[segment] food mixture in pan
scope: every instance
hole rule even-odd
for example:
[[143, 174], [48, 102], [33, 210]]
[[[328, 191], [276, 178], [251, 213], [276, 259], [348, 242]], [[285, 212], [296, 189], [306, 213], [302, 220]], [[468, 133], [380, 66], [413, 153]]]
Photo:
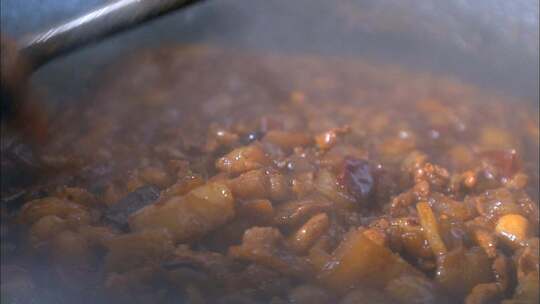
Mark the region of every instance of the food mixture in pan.
[[77, 107], [51, 121], [52, 139], [32, 154], [16, 141], [4, 140], [3, 168], [16, 168], [2, 189], [2, 303], [180, 303], [270, 303], [274, 304], [373, 303], [537, 303], [539, 297], [538, 178], [539, 126], [537, 107], [447, 78], [353, 59], [296, 55], [258, 55], [195, 47], [152, 50], [134, 57], [104, 76], [103, 87]]

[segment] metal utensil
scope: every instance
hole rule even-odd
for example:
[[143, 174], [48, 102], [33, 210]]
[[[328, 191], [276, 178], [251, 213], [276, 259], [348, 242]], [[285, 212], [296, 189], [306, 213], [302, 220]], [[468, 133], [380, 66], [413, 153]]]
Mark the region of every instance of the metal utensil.
[[26, 81], [30, 74], [51, 60], [84, 46], [101, 40], [116, 33], [129, 29], [155, 18], [200, 1], [201, 0], [119, 0], [99, 7], [85, 14], [52, 27], [40, 33], [27, 36], [17, 42], [14, 48], [14, 53], [10, 50], [2, 50], [16, 55], [10, 57], [17, 61], [9, 64], [10, 68], [2, 72], [2, 79], [0, 107], [2, 120], [8, 118], [12, 121], [16, 122], [17, 128], [30, 129], [34, 131], [45, 127], [28, 127], [33, 121], [42, 120], [36, 118], [40, 115], [35, 115], [35, 106], [22, 105], [26, 91]]
[[119, 0], [95, 9], [83, 15], [70, 20], [37, 34], [28, 36], [19, 41], [20, 52], [29, 60], [34, 70], [53, 59], [76, 49], [114, 34], [133, 27], [201, 0]]

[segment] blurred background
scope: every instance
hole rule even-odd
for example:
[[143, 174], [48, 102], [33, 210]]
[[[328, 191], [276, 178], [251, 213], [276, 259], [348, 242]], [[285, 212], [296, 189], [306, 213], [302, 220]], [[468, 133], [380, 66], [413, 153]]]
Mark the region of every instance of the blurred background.
[[[503, 94], [510, 94], [538, 104], [539, 62], [539, 2], [534, 0], [440, 0], [426, 1], [404, 0], [334, 0], [266, 0], [262, 1], [244, 0], [207, 0], [195, 6], [152, 22], [141, 27], [80, 51], [47, 65], [34, 75], [33, 82], [37, 87], [45, 88], [53, 97], [53, 102], [63, 102], [79, 95], [92, 88], [94, 74], [124, 55], [137, 49], [177, 43], [201, 43], [245, 49], [261, 49], [287, 53], [301, 53], [358, 56], [369, 60], [400, 64], [412, 68], [449, 74], [482, 87], [492, 88]], [[1, 0], [1, 19], [2, 31], [16, 38], [40, 30], [111, 0]]]

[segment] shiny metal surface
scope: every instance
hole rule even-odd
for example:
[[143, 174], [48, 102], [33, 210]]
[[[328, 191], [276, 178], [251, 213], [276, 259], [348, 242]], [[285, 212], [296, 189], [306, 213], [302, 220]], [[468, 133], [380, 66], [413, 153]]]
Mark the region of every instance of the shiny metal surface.
[[88, 44], [118, 32], [122, 30], [127, 29], [156, 17], [197, 1], [189, 0], [118, 0], [96, 8], [89, 12], [39, 33], [25, 37], [19, 41], [22, 53], [31, 60], [35, 68], [78, 47]]

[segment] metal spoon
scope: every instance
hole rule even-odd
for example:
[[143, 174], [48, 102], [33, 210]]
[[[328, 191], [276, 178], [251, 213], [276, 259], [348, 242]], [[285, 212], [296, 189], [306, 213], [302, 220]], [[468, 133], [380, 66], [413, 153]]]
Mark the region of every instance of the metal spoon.
[[[99, 7], [85, 14], [52, 27], [40, 33], [28, 36], [16, 42], [17, 56], [17, 62], [24, 62], [24, 76], [17, 79], [14, 86], [12, 79], [2, 79], [1, 110], [3, 120], [17, 114], [22, 95], [26, 90], [25, 83], [30, 74], [46, 63], [58, 57], [84, 46], [101, 40], [112, 35], [163, 15], [197, 2], [202, 0], [119, 0]], [[6, 72], [2, 71], [2, 78], [9, 77], [14, 74], [20, 75], [22, 73], [10, 71]]]

